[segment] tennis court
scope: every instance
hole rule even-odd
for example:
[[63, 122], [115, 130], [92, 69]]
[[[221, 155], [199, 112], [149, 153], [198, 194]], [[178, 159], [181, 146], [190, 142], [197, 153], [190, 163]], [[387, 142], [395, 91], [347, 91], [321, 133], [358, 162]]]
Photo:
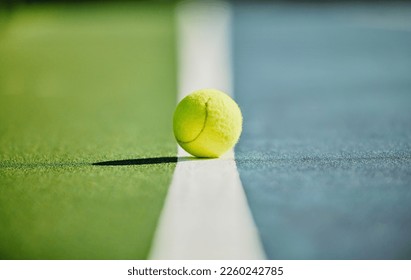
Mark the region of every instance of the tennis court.
[[[18, 4], [11, 10], [2, 9], [0, 13], [0, 259], [145, 259], [149, 258], [206, 259], [411, 259], [411, 249], [411, 5], [407, 3], [354, 3], [350, 2], [316, 3], [245, 1], [192, 3], [186, 2], [139, 1], [134, 3], [52, 3]], [[243, 133], [234, 151], [219, 159], [196, 159], [178, 149], [173, 133], [172, 118], [176, 104], [187, 91], [205, 87], [225, 89], [238, 102], [244, 117]]]

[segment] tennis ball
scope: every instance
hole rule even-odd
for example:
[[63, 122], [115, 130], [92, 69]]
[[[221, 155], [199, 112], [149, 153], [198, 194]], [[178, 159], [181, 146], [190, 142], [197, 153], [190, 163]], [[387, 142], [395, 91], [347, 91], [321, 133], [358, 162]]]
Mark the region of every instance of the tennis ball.
[[202, 89], [192, 93], [187, 96], [178, 104], [174, 113], [173, 122], [174, 135], [177, 141], [182, 148], [189, 153], [197, 157], [219, 157], [233, 147], [237, 142], [240, 136], [242, 129], [242, 114], [236, 102], [223, 92], [213, 89]]

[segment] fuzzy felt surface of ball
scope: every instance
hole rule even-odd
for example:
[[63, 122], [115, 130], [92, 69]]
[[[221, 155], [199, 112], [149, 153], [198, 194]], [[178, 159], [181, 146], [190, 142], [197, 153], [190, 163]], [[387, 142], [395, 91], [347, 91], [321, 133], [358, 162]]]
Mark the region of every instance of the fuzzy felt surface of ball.
[[233, 147], [237, 142], [240, 136], [242, 129], [242, 115], [239, 107], [233, 99], [226, 94], [218, 90], [212, 89], [201, 89], [190, 94], [183, 98], [176, 108], [173, 119], [173, 128], [175, 137], [179, 145], [187, 152], [197, 157], [210, 157], [212, 158], [219, 157]]

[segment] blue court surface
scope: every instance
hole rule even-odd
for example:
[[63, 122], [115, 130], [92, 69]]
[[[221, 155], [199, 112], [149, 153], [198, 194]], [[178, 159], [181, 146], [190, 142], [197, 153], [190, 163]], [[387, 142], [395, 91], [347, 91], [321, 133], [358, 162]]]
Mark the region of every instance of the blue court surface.
[[244, 113], [244, 131], [236, 150], [237, 163], [244, 188], [268, 258], [273, 259], [411, 259], [411, 4], [351, 4], [347, 3], [327, 4], [272, 4], [264, 2], [259, 4], [241, 3], [234, 6], [233, 59], [236, 98]]

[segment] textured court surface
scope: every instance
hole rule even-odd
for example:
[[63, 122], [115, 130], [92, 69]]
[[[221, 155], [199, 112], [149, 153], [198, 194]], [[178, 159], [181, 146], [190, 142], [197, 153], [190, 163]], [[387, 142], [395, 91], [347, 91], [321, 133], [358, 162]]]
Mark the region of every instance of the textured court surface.
[[[135, 5], [34, 6], [15, 10], [10, 17], [0, 10], [0, 259], [147, 259], [153, 237], [177, 160], [171, 120], [177, 97], [175, 5], [146, 3]], [[268, 258], [279, 259], [411, 259], [411, 5], [385, 6], [337, 4], [329, 5], [300, 5], [248, 4], [240, 0], [232, 5], [234, 95], [244, 113], [244, 131], [236, 152], [236, 161], [244, 188]], [[200, 197], [200, 201], [215, 205], [216, 199]]]
[[[176, 156], [176, 148], [170, 121], [175, 104], [175, 50], [172, 5], [141, 4], [136, 6], [95, 5], [67, 6], [41, 6], [17, 10], [0, 32], [0, 259], [137, 259], [146, 258], [175, 164], [175, 158], [166, 158], [159, 164], [146, 164], [144, 158]], [[127, 162], [125, 166], [91, 166], [93, 162], [135, 159]]]
[[295, 5], [287, 6], [265, 4], [257, 5], [242, 4], [234, 8], [234, 57], [235, 93], [244, 114], [244, 132], [235, 152], [241, 178], [268, 257], [275, 259], [390, 259], [411, 258], [411, 10], [411, 6], [360, 6], [334, 5], [314, 6]]

